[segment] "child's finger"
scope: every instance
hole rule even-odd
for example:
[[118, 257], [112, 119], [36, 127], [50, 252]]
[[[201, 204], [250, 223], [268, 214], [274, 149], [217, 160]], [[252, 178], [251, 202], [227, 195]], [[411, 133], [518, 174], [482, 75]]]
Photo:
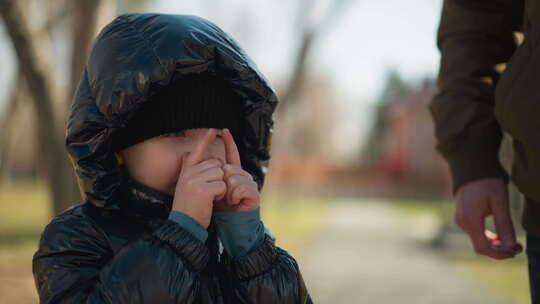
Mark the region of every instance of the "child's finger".
[[221, 181], [215, 181], [207, 183], [207, 189], [208, 193], [212, 195], [214, 199], [215, 200], [219, 199], [219, 198], [224, 196], [227, 191], [227, 188], [225, 182]]
[[226, 153], [226, 157], [227, 163], [239, 166], [241, 166], [241, 164], [239, 152], [232, 135], [228, 129], [223, 129], [222, 136], [224, 141]]
[[214, 197], [214, 200], [217, 201], [221, 201], [226, 197], [227, 191], [226, 189], [224, 192]]
[[242, 186], [244, 185], [240, 185], [233, 189], [231, 196], [231, 202], [235, 205], [239, 204], [245, 196], [246, 189]]
[[226, 200], [229, 205], [234, 205], [232, 198], [232, 195], [236, 187], [237, 188], [242, 182], [242, 176], [238, 175], [234, 175], [225, 179], [227, 186], [227, 191]]
[[188, 166], [192, 166], [202, 161], [207, 150], [209, 145], [215, 140], [216, 136], [217, 133], [215, 129], [209, 129], [201, 140], [191, 152], [187, 158], [186, 159], [186, 163]]
[[227, 184], [227, 191], [225, 197], [226, 197], [226, 201], [225, 199], [227, 205], [232, 206], [236, 205], [237, 203], [234, 202], [232, 196], [234, 192], [235, 189], [239, 187], [239, 185], [232, 187]]
[[218, 167], [222, 169], [222, 163], [220, 160], [212, 158], [213, 159], [208, 159], [201, 162], [191, 167], [190, 174], [197, 174], [209, 169]]
[[186, 160], [188, 156], [188, 154], [190, 153], [186, 152], [179, 157], [180, 167], [181, 168], [180, 172], [180, 176], [184, 173], [187, 168], [186, 164]]
[[221, 168], [217, 167], [218, 168], [211, 168], [199, 173], [198, 175], [193, 177], [193, 179], [203, 182], [223, 181], [224, 172]]
[[230, 176], [237, 175], [245, 176], [250, 179], [252, 179], [251, 175], [240, 167], [235, 165], [229, 164], [225, 164], [223, 167], [225, 174], [225, 178], [229, 178]]
[[234, 194], [237, 187], [251, 185], [249, 184], [254, 183], [251, 178], [244, 175], [233, 175], [226, 179], [226, 180], [228, 191], [227, 199], [228, 203], [233, 205], [238, 203], [241, 201], [235, 200], [233, 198], [233, 192]]
[[235, 188], [232, 193], [231, 197], [232, 203], [236, 205], [241, 203], [242, 201], [246, 200], [246, 203], [252, 201], [256, 200], [256, 193], [245, 184], [242, 184]]

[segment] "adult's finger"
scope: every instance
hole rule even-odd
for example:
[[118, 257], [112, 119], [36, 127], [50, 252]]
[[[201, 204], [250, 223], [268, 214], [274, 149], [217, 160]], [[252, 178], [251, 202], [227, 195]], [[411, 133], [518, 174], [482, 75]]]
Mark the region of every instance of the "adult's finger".
[[491, 244], [493, 247], [493, 245], [498, 246], [500, 247], [502, 244], [500, 240], [498, 235], [497, 234], [493, 232], [488, 229], [486, 229], [485, 232], [486, 237], [487, 237]]
[[192, 166], [202, 161], [207, 150], [209, 145], [215, 140], [217, 133], [215, 129], [209, 129], [204, 136], [197, 144], [186, 159], [186, 163], [188, 166]]
[[234, 141], [234, 139], [231, 133], [228, 129], [224, 129], [222, 133], [222, 137], [224, 141], [226, 153], [226, 159], [228, 164], [232, 164], [234, 165], [241, 166], [241, 162], [239, 152], [237, 147]]
[[492, 242], [487, 238], [485, 231], [485, 223], [483, 218], [480, 218], [470, 222], [466, 230], [470, 237], [473, 244], [474, 249], [477, 254], [488, 256], [497, 259], [502, 259], [512, 257], [512, 255], [502, 250], [496, 246], [492, 246]]
[[503, 248], [509, 250], [513, 250], [514, 246], [517, 244], [515, 232], [512, 221], [508, 204], [508, 200], [502, 197], [500, 201], [492, 201], [490, 205], [491, 209], [494, 219], [495, 228], [499, 239]]
[[487, 252], [489, 247], [490, 243], [486, 236], [484, 232], [485, 228], [484, 220], [481, 218], [475, 218], [473, 219], [469, 219], [462, 227], [464, 231], [468, 234], [470, 238], [475, 251], [479, 254], [483, 254]]

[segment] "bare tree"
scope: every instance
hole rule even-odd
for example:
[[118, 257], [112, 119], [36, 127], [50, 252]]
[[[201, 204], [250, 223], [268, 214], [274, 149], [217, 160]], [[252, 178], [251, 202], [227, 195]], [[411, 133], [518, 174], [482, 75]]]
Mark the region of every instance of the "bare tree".
[[87, 57], [88, 57], [91, 43], [96, 34], [97, 28], [99, 10], [103, 5], [103, 0], [95, 0], [91, 1], [85, 0], [71, 1], [72, 11], [71, 15], [72, 23], [72, 30], [71, 34], [72, 40], [71, 77], [70, 88], [68, 91], [68, 98], [66, 98], [68, 105], [78, 85]]
[[295, 61], [293, 65], [293, 71], [289, 79], [287, 86], [283, 91], [280, 98], [280, 105], [278, 111], [278, 115], [282, 114], [287, 109], [296, 103], [303, 82], [307, 67], [307, 60], [311, 52], [314, 41], [321, 36], [330, 28], [332, 22], [339, 18], [351, 0], [334, 0], [328, 9], [324, 17], [314, 23], [310, 22], [311, 16], [318, 2], [319, 1], [305, 0], [300, 3], [296, 23], [300, 29], [299, 36], [301, 42], [298, 49], [295, 57]]
[[33, 30], [18, 1], [0, 0], [0, 15], [4, 22], [6, 30], [13, 44], [22, 80], [26, 83], [35, 109], [38, 143], [37, 158], [43, 162], [44, 175], [49, 187], [53, 204], [53, 212], [56, 214], [70, 206], [79, 202], [81, 198], [72, 166], [64, 149], [65, 119], [71, 96], [78, 82], [90, 44], [97, 31], [95, 21], [102, 1], [79, 0], [70, 2], [75, 13], [73, 39], [72, 55], [71, 84], [69, 90], [59, 113], [55, 112], [55, 101], [57, 94], [55, 71], [49, 67], [51, 53], [43, 52], [44, 46], [48, 41], [48, 32], [52, 26], [61, 16], [65, 16], [64, 6], [54, 1], [49, 4], [56, 5], [50, 16], [42, 30]]
[[2, 120], [0, 120], [0, 178], [5, 175], [7, 170], [8, 150], [7, 148], [10, 136], [9, 136], [12, 131], [10, 128], [13, 122], [13, 120], [17, 112], [22, 99], [21, 93], [24, 89], [24, 79], [21, 72], [17, 70], [16, 74], [15, 81], [12, 87], [12, 90], [9, 95], [7, 101], [7, 108], [5, 111], [4, 116]]
[[[313, 14], [319, 1], [305, 0], [299, 3], [296, 20], [300, 44], [296, 50], [292, 72], [286, 85], [279, 95], [280, 103], [277, 109], [276, 116], [279, 122], [274, 139], [274, 149], [303, 154], [307, 148], [312, 155], [318, 153], [307, 147], [322, 146], [319, 142], [327, 142], [327, 138], [311, 126], [305, 127], [306, 119], [298, 119], [303, 111], [312, 114], [315, 108], [326, 107], [322, 103], [327, 101], [303, 99], [301, 95], [305, 90], [306, 83], [308, 79], [308, 59], [313, 50], [315, 42], [332, 29], [331, 24], [338, 19], [350, 0], [334, 0], [324, 12], [322, 17], [313, 18]], [[327, 123], [333, 117], [328, 112]], [[283, 129], [287, 132], [279, 132]]]

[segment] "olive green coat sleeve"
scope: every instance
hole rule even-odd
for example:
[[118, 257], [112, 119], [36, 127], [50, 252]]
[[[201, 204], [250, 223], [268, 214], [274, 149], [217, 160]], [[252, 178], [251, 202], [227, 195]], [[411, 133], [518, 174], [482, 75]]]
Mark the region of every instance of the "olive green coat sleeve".
[[445, 0], [437, 36], [437, 44], [441, 54], [441, 59], [438, 83], [439, 91], [428, 107], [435, 123], [436, 148], [449, 163], [453, 179], [453, 194], [463, 184], [483, 177], [498, 177], [508, 181], [508, 175], [499, 163], [498, 154], [502, 136], [502, 132], [494, 115], [494, 89], [501, 74], [494, 68], [499, 64], [506, 63], [517, 47], [513, 32], [520, 30], [524, 4], [522, 0]]

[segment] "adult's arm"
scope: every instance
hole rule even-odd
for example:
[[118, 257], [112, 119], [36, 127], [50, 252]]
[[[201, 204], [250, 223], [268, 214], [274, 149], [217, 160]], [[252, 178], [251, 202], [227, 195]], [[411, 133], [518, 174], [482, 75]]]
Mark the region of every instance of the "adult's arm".
[[507, 62], [517, 47], [513, 32], [519, 30], [522, 23], [523, 9], [523, 0], [445, 0], [438, 32], [438, 47], [441, 53], [441, 60], [438, 85], [439, 91], [430, 104], [429, 109], [435, 122], [436, 148], [449, 163], [453, 178], [453, 190], [454, 194], [461, 185], [477, 179], [492, 177], [508, 180], [508, 175], [502, 167], [498, 158], [502, 132], [494, 116], [494, 89], [501, 74], [495, 70], [496, 65]]

